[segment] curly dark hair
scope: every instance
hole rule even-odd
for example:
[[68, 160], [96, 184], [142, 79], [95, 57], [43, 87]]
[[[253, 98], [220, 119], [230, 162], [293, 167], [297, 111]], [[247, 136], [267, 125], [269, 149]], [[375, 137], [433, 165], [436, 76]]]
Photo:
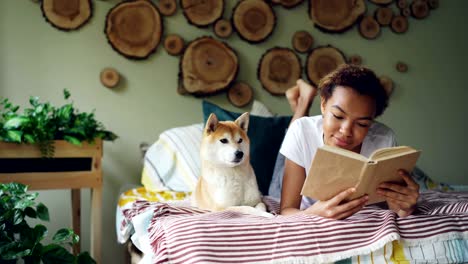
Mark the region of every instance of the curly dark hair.
[[341, 64], [338, 68], [331, 72], [321, 79], [318, 87], [320, 90], [321, 96], [326, 102], [332, 96], [336, 86], [345, 86], [350, 88], [362, 95], [366, 95], [372, 97], [375, 102], [375, 117], [380, 116], [384, 111], [388, 105], [388, 101], [389, 97], [376, 74], [370, 69], [360, 66], [348, 64]]

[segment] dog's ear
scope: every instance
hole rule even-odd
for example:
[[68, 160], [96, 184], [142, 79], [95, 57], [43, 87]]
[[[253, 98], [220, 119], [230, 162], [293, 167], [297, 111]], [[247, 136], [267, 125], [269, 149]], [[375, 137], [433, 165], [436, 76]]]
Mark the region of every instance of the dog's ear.
[[211, 113], [206, 123], [205, 127], [205, 131], [208, 135], [209, 134], [215, 131], [218, 124], [218, 120], [217, 116], [213, 113]]
[[249, 119], [249, 112], [245, 112], [239, 117], [235, 120], [235, 122], [240, 128], [246, 132], [248, 131]]

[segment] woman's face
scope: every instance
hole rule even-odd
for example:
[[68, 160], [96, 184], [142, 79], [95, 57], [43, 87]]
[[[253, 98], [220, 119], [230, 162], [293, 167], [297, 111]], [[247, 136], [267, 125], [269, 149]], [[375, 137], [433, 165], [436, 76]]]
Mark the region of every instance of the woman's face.
[[372, 124], [375, 114], [375, 102], [372, 97], [365, 95], [361, 95], [351, 88], [344, 86], [336, 86], [332, 95], [326, 102], [323, 97], [321, 100], [321, 109], [323, 117], [324, 144], [342, 148], [356, 152], [360, 152], [362, 142], [367, 134], [370, 126]]

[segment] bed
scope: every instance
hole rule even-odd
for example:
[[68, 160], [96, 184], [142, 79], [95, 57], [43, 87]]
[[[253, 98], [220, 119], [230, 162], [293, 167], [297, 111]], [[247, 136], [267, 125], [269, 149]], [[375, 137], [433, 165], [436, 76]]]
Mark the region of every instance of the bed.
[[[260, 190], [265, 194], [263, 200], [274, 217], [269, 218], [244, 214], [232, 211], [210, 212], [191, 207], [189, 201], [190, 191], [195, 185], [200, 164], [198, 153], [203, 123], [170, 129], [162, 133], [157, 141], [151, 145], [145, 155], [142, 176], [142, 186], [128, 189], [120, 195], [117, 207], [116, 228], [119, 243], [127, 243], [135, 256], [133, 262], [148, 263], [464, 263], [468, 262], [468, 188], [461, 186], [452, 186], [435, 182], [419, 170], [413, 175], [421, 187], [421, 197], [415, 214], [406, 218], [399, 218], [391, 211], [375, 205], [370, 205], [347, 219], [338, 221], [308, 215], [284, 216], [278, 215], [279, 205], [277, 196], [268, 196], [272, 184], [277, 153], [289, 119], [271, 115], [263, 105], [255, 101], [251, 111], [250, 131], [254, 128], [258, 134], [250, 135], [252, 144], [251, 148], [252, 164], [256, 172]], [[236, 114], [204, 101], [203, 106], [204, 115], [214, 112], [222, 119], [236, 118]], [[269, 156], [261, 152], [266, 148], [274, 154]], [[272, 131], [280, 131], [279, 135], [273, 135]], [[261, 156], [261, 159], [255, 160], [255, 156]], [[265, 171], [258, 168], [271, 168]]]

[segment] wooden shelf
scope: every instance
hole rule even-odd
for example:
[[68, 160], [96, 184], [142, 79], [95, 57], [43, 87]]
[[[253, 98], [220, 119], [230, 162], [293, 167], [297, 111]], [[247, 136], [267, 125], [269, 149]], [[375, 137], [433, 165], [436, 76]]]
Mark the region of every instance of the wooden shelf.
[[[91, 256], [99, 263], [101, 263], [102, 202], [102, 172], [101, 161], [103, 153], [103, 144], [102, 140], [97, 140], [93, 144], [85, 143], [81, 146], [74, 145], [62, 140], [54, 141], [55, 150], [53, 158], [89, 158], [89, 162], [91, 162], [89, 171], [71, 171], [67, 170], [50, 172], [46, 171], [26, 172], [12, 172], [2, 173], [0, 170], [0, 183], [18, 182], [29, 186], [28, 190], [71, 189], [72, 217], [72, 225], [75, 233], [81, 236], [81, 227], [80, 218], [81, 212], [80, 189], [85, 188], [91, 188], [91, 232], [90, 236], [91, 242]], [[0, 142], [0, 159], [17, 159], [16, 162], [24, 161], [27, 167], [27, 160], [34, 159], [44, 159], [37, 145]], [[80, 252], [80, 242], [74, 248], [74, 252]]]

